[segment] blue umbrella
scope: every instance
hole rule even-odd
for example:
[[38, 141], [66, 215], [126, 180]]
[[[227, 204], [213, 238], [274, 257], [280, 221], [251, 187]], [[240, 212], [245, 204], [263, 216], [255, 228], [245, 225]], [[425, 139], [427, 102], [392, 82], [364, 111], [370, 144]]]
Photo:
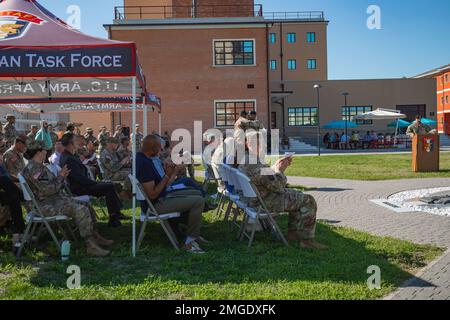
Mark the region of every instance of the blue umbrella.
[[[411, 124], [410, 122], [400, 119], [398, 121], [398, 127], [401, 128], [406, 128], [410, 126]], [[395, 121], [391, 123], [387, 126], [390, 128], [396, 128], [397, 126], [397, 121]]]
[[437, 126], [437, 121], [425, 118], [422, 118], [421, 121], [423, 124], [430, 126]]
[[350, 129], [357, 128], [358, 126], [355, 122], [345, 121], [333, 121], [327, 124], [322, 127], [324, 129], [345, 129], [347, 122], [347, 128]]

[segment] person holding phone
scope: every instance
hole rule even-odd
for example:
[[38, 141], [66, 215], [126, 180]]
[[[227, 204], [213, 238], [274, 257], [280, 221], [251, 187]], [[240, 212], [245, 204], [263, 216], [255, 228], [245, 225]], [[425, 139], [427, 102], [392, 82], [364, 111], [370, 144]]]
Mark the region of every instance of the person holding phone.
[[[264, 141], [258, 138], [258, 134], [255, 132], [247, 135], [247, 144], [248, 152], [245, 165], [239, 165], [240, 170], [247, 175], [256, 187], [269, 210], [274, 213], [289, 212], [288, 235], [288, 241], [298, 241], [301, 248], [318, 249], [322, 250], [327, 248], [327, 247], [315, 241], [315, 237], [317, 206], [315, 199], [311, 196], [295, 189], [286, 188], [287, 184], [287, 179], [285, 172], [292, 163], [294, 155], [288, 154], [274, 163], [274, 165], [270, 166], [260, 161], [250, 161], [258, 158], [261, 154]], [[256, 200], [251, 205], [258, 206]], [[254, 139], [259, 139], [256, 144]]]

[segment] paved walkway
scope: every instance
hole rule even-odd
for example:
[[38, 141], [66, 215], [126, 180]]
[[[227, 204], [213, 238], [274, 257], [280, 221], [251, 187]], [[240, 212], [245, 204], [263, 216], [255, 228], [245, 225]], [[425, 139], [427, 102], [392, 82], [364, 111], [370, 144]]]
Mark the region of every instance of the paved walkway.
[[[450, 186], [450, 179], [416, 179], [385, 181], [360, 181], [293, 177], [289, 177], [289, 184], [318, 188], [310, 192], [317, 200], [319, 209], [318, 218], [336, 225], [347, 226], [381, 236], [390, 236], [411, 241], [420, 244], [433, 244], [444, 247], [450, 248], [450, 218], [424, 213], [396, 213], [372, 203], [367, 200], [385, 198], [394, 193], [414, 189]], [[396, 292], [386, 299], [450, 299], [450, 250], [446, 254], [430, 265]]]

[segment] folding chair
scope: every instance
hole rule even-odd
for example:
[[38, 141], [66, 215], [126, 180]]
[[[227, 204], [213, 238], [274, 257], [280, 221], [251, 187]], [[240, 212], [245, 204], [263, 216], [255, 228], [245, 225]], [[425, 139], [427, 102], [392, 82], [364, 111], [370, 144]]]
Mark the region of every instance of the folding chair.
[[[28, 214], [26, 218], [26, 229], [21, 242], [17, 253], [17, 257], [20, 257], [21, 254], [25, 245], [28, 241], [35, 233], [38, 226], [44, 226], [47, 230], [52, 238], [58, 249], [60, 249], [60, 242], [56, 236], [55, 233], [49, 223], [56, 223], [57, 227], [62, 231], [64, 239], [67, 239], [63, 227], [58, 223], [62, 222], [67, 223], [72, 219], [64, 215], [58, 215], [50, 217], [47, 217], [43, 215], [41, 208], [35, 198], [28, 184], [23, 176], [19, 173], [18, 177], [25, 201], [30, 204], [32, 209]], [[69, 229], [72, 234], [72, 231], [69, 225]]]
[[[239, 232], [239, 237], [241, 241], [246, 236], [249, 240], [248, 247], [251, 248], [254, 238], [256, 230], [256, 224], [253, 222], [259, 221], [264, 222], [270, 229], [273, 234], [287, 246], [289, 245], [280, 228], [273, 217], [271, 212], [267, 208], [258, 190], [246, 175], [239, 171], [236, 174], [243, 193], [244, 197], [250, 200], [255, 199], [259, 202], [256, 209], [249, 206], [244, 209], [244, 217]], [[251, 231], [250, 236], [246, 230], [247, 226], [250, 226]]]
[[[102, 212], [105, 217], [109, 217], [104, 208], [106, 205], [106, 201], [104, 197], [101, 197], [86, 196], [90, 198], [88, 200], [94, 202], [94, 199], [97, 203], [97, 206], [100, 207], [100, 208]], [[87, 170], [90, 180], [95, 181], [96, 181], [96, 179], [92, 172], [89, 169]], [[87, 197], [85, 196], [83, 196], [79, 198]], [[85, 202], [87, 202], [88, 201], [83, 201]], [[97, 218], [99, 218], [98, 215]], [[84, 200], [80, 200], [82, 201]]]
[[[219, 164], [219, 173], [222, 180], [228, 187], [223, 191], [218, 208], [217, 215], [219, 218], [224, 212], [224, 221], [228, 221], [229, 216], [234, 202], [239, 200], [239, 196], [234, 193], [234, 184], [235, 182], [230, 175], [230, 171], [231, 167], [226, 164]], [[228, 198], [228, 204], [225, 208], [225, 203]]]
[[136, 247], [137, 252], [139, 250], [141, 243], [145, 235], [145, 230], [149, 222], [159, 222], [166, 235], [173, 246], [178, 251], [180, 245], [175, 234], [172, 229], [168, 221], [168, 220], [181, 217], [179, 212], [163, 214], [159, 214], [156, 210], [149, 198], [145, 194], [142, 185], [130, 173], [129, 177], [131, 182], [133, 183], [135, 182], [137, 187], [136, 190], [136, 200], [141, 201], [145, 201], [148, 206], [147, 212], [141, 214], [140, 220], [142, 224]]

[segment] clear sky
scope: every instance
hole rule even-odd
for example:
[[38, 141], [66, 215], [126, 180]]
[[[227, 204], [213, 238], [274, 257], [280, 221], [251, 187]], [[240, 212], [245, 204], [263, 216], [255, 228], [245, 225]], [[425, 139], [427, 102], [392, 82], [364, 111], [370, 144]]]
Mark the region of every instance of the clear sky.
[[[328, 30], [329, 78], [334, 79], [395, 78], [414, 75], [450, 63], [450, 0], [293, 0], [258, 0], [254, 2], [264, 4], [264, 10], [269, 12], [300, 11], [324, 11], [326, 17], [330, 22]], [[69, 15], [65, 11], [70, 4], [78, 4], [81, 9], [81, 26], [83, 32], [98, 36], [106, 37], [106, 33], [102, 25], [111, 22], [114, 17], [114, 5], [122, 5], [122, 0], [41, 0], [39, 1], [65, 21]], [[366, 22], [369, 16], [366, 12], [369, 5], [378, 5], [381, 10], [381, 30], [368, 30]]]

